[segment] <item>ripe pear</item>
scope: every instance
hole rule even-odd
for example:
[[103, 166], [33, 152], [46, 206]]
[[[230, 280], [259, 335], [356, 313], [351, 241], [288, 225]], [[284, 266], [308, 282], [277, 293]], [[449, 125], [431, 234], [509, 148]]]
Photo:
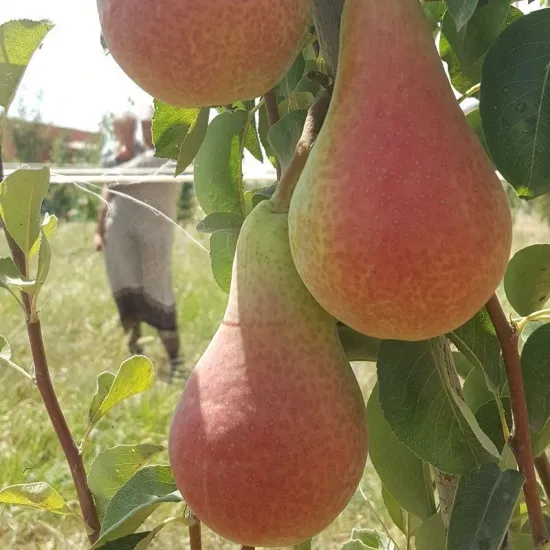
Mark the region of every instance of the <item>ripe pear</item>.
[[431, 338], [456, 329], [479, 311], [496, 289], [504, 273], [511, 249], [511, 217], [504, 190], [475, 134], [469, 126], [453, 95], [419, 0], [346, 0], [342, 19], [339, 65], [328, 115], [292, 197], [289, 214], [291, 251], [298, 271], [309, 291], [329, 313], [355, 330], [376, 338], [414, 341]]
[[246, 219], [238, 241], [228, 305], [221, 325], [187, 382], [173, 418], [169, 438], [169, 457], [178, 488], [191, 509], [204, 524], [223, 537], [240, 544], [256, 547], [290, 546], [307, 540], [327, 527], [346, 506], [361, 479], [367, 456], [366, 415], [362, 394], [340, 343], [335, 321], [312, 298], [296, 272], [289, 249], [287, 215], [277, 212], [273, 201], [262, 201]]
[[240, 100], [250, 100], [263, 94], [275, 86], [293, 63], [306, 38], [311, 16], [310, 0], [153, 0], [96, 0], [104, 39], [113, 57], [128, 76], [147, 92], [162, 101], [178, 107], [198, 107], [230, 104]]

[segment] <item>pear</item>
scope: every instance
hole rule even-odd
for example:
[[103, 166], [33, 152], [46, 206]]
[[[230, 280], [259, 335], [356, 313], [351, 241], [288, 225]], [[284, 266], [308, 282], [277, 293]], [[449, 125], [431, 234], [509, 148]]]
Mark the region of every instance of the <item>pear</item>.
[[362, 394], [341, 345], [335, 321], [312, 298], [296, 272], [289, 249], [287, 214], [278, 212], [272, 200], [260, 202], [247, 218], [239, 236], [227, 309], [220, 327], [187, 382], [174, 415], [169, 436], [169, 457], [178, 488], [191, 509], [204, 524], [225, 538], [240, 544], [256, 547], [290, 546], [307, 540], [327, 527], [347, 505], [361, 478], [367, 457], [366, 413]]
[[126, 74], [143, 89], [157, 99], [177, 107], [197, 107], [223, 105], [258, 97], [274, 87], [291, 66], [306, 39], [311, 18], [311, 0], [154, 0], [97, 0], [97, 4], [104, 40], [112, 56]]
[[328, 115], [293, 194], [289, 212], [290, 246], [297, 270], [312, 295], [328, 312], [351, 328], [375, 338], [413, 341], [431, 338], [456, 329], [479, 311], [496, 289], [503, 276], [511, 249], [511, 216], [503, 187], [473, 130], [469, 126], [452, 92], [419, 0], [346, 0], [342, 21], [338, 72]]

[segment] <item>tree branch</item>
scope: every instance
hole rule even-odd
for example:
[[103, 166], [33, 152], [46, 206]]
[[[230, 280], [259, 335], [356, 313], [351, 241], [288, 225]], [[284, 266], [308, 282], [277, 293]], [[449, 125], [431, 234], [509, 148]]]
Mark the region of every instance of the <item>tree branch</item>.
[[501, 347], [508, 380], [514, 423], [514, 433], [512, 437], [512, 447], [515, 453], [519, 468], [526, 479], [523, 489], [530, 522], [531, 532], [533, 537], [536, 550], [542, 548], [549, 540], [539, 496], [530, 436], [530, 429], [518, 345], [518, 335], [509, 322], [496, 295], [493, 295], [486, 306]]
[[317, 95], [308, 112], [301, 136], [296, 146], [294, 154], [273, 195], [272, 200], [276, 205], [277, 212], [287, 212], [292, 194], [308, 158], [309, 154], [325, 120], [331, 97], [331, 91], [327, 90], [322, 90]]
[[190, 550], [202, 550], [201, 522], [197, 519], [191, 526], [190, 524], [189, 528]]
[[[264, 96], [265, 104], [269, 126], [271, 127], [275, 124], [280, 120], [279, 111], [278, 107], [277, 100], [274, 90], [269, 90]], [[277, 159], [276, 163], [277, 179], [279, 181], [281, 177], [281, 167], [279, 162]]]
[[[80, 452], [73, 438], [57, 398], [50, 376], [40, 323], [37, 315], [32, 315], [32, 306], [29, 294], [22, 292], [21, 296], [25, 311], [27, 330], [35, 371], [35, 377], [37, 386], [54, 429], [61, 445], [70, 469], [83, 517], [88, 527], [88, 539], [92, 545], [98, 539], [100, 524], [95, 503], [87, 482], [86, 472]], [[23, 276], [27, 278], [27, 261], [24, 253], [11, 236], [5, 227], [5, 236], [6, 236], [14, 262]], [[3, 164], [0, 149], [0, 182], [3, 181]]]

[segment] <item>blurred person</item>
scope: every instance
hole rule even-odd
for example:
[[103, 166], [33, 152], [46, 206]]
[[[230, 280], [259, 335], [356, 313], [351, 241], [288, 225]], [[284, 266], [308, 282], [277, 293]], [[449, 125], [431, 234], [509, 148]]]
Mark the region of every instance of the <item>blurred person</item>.
[[[183, 366], [178, 329], [176, 304], [171, 271], [174, 230], [174, 224], [143, 205], [135, 202], [145, 203], [161, 212], [171, 220], [175, 220], [178, 195], [180, 185], [176, 182], [164, 183], [145, 182], [126, 184], [111, 184], [104, 189], [103, 196], [106, 202], [102, 204], [96, 233], [94, 239], [97, 250], [104, 250], [105, 263], [112, 294], [117, 306], [122, 326], [128, 338], [128, 347], [131, 354], [144, 353], [140, 344], [142, 323], [146, 323], [157, 330], [170, 360], [170, 379]], [[108, 153], [102, 163], [104, 167], [134, 168], [147, 166], [158, 167], [165, 162], [155, 158], [151, 136], [151, 118], [149, 113], [145, 113], [141, 122], [145, 146], [136, 141], [137, 119], [131, 112], [115, 117], [113, 130], [118, 143], [116, 148]]]

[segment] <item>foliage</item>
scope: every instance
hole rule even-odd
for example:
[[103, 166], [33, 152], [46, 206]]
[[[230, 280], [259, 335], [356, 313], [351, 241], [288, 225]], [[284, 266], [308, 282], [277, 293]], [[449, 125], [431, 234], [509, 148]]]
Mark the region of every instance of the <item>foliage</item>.
[[[526, 400], [525, 413], [537, 461], [547, 462], [545, 450], [550, 444], [550, 416], [548, 351], [550, 311], [544, 307], [550, 296], [546, 243], [519, 250], [510, 262], [503, 286], [508, 300], [519, 316], [512, 318], [512, 350], [518, 357], [520, 388], [511, 375], [510, 350], [491, 313], [485, 309], [453, 333], [425, 342], [384, 341], [376, 348], [378, 381], [367, 404], [372, 463], [381, 481], [385, 512], [410, 546], [413, 539], [417, 550], [501, 549], [504, 541], [515, 541], [525, 549], [545, 550], [544, 540], [523, 536], [541, 527], [533, 511], [550, 496], [531, 492], [536, 480], [521, 462], [526, 442], [510, 438], [511, 416], [517, 429], [522, 411], [517, 395]], [[452, 85], [465, 97], [480, 97], [479, 109], [469, 119], [495, 167], [508, 181], [508, 193], [528, 201], [550, 192], [550, 118], [548, 82], [550, 55], [550, 11], [540, 10], [524, 16], [506, 0], [424, 0], [423, 6], [435, 33], [440, 32], [439, 51], [448, 68]], [[194, 192], [205, 217], [197, 229], [209, 233], [212, 277], [225, 293], [229, 289], [236, 242], [244, 219], [273, 189], [244, 189], [242, 163], [245, 149], [260, 161], [266, 158], [288, 168], [317, 88], [308, 76], [312, 67], [324, 69], [307, 46], [269, 97], [209, 109], [179, 109], [156, 101], [153, 128], [157, 156], [176, 160], [179, 174], [194, 161]], [[157, 512], [182, 502], [163, 452], [163, 441], [117, 441], [117, 445], [91, 448], [91, 439], [126, 400], [151, 390], [154, 368], [146, 357], [135, 357], [123, 362], [117, 372], [103, 371], [82, 409], [81, 419], [84, 480], [94, 495], [93, 505], [101, 523], [97, 533], [89, 535], [92, 548], [145, 548], [168, 523], [192, 527], [197, 520], [182, 506], [172, 518], [161, 520]], [[0, 214], [13, 255], [0, 258], [0, 287], [7, 289], [24, 309], [29, 335], [36, 327], [53, 257], [50, 243], [57, 223], [43, 212], [66, 212], [71, 199], [49, 186], [49, 171], [20, 169], [0, 183]], [[0, 27], [4, 49], [0, 61], [4, 118], [28, 61], [50, 28], [41, 22], [12, 22]], [[0, 502], [81, 517], [74, 502], [64, 495], [68, 488], [38, 480], [15, 484], [0, 489]], [[388, 528], [378, 533], [370, 523], [354, 530], [341, 549], [394, 549], [398, 547]], [[45, 145], [23, 125], [13, 134], [20, 153], [29, 162], [39, 159]], [[0, 368], [8, 367], [32, 379], [32, 374], [16, 364], [8, 341], [0, 336]], [[189, 218], [192, 190], [187, 185], [180, 196], [180, 219]], [[281, 118], [269, 127], [266, 102], [274, 99]], [[447, 502], [441, 479], [453, 486], [451, 502]], [[30, 336], [36, 368], [43, 359]], [[156, 455], [163, 456], [158, 465], [147, 464]], [[548, 472], [539, 475], [548, 490]], [[56, 155], [63, 156], [62, 143], [56, 145]], [[152, 529], [141, 526], [154, 518]], [[521, 360], [516, 339], [521, 343]]]

